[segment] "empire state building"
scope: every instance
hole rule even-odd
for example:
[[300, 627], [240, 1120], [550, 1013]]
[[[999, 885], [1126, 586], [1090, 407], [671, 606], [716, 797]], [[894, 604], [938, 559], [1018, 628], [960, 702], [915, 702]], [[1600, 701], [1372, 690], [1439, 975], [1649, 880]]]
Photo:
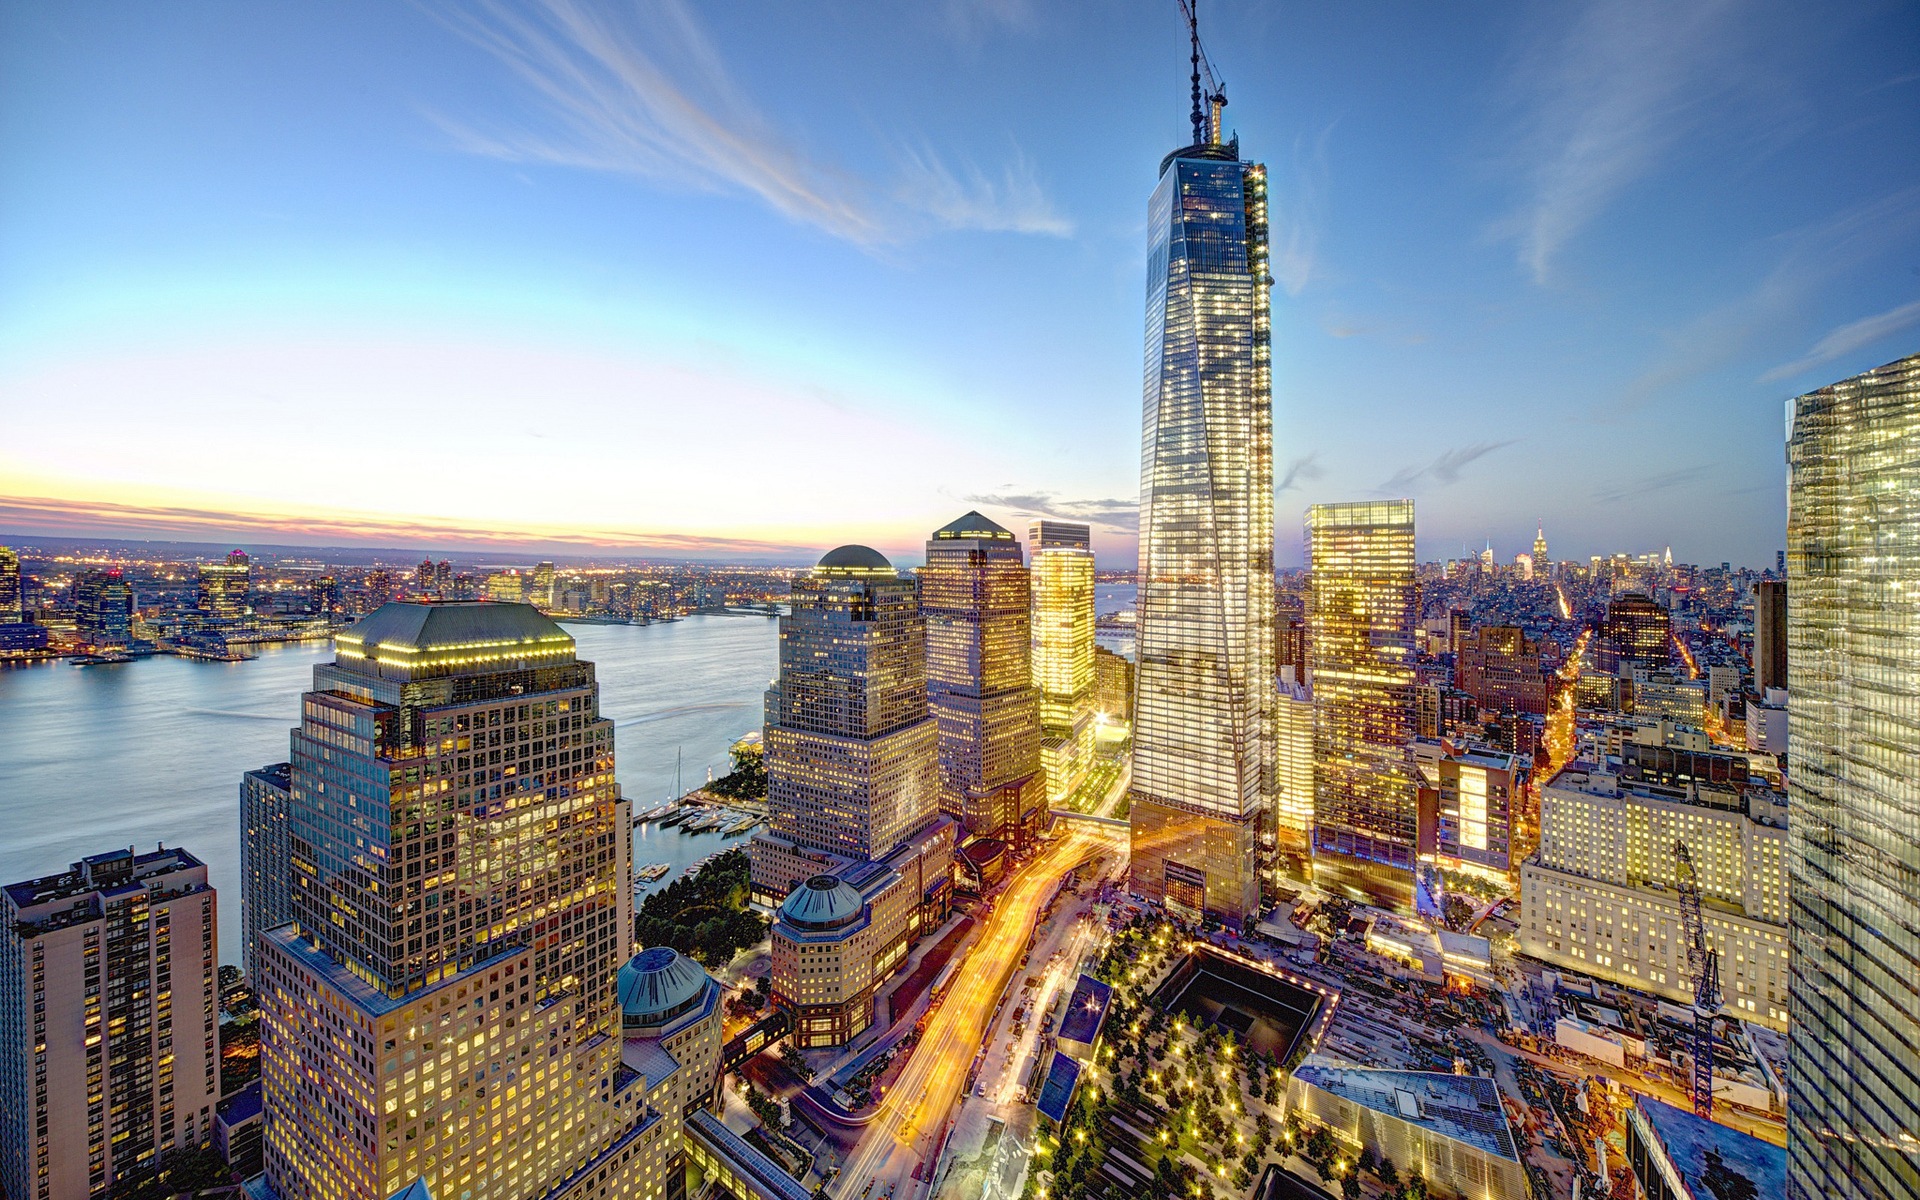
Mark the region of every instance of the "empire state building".
[[1196, 36], [1192, 144], [1165, 156], [1150, 204], [1144, 383], [1136, 716], [1130, 815], [1134, 891], [1190, 913], [1210, 913], [1235, 925], [1255, 915], [1259, 901], [1259, 866], [1271, 841], [1275, 706], [1272, 423], [1266, 181], [1264, 166], [1241, 159], [1237, 138], [1222, 142], [1220, 123], [1224, 95], [1212, 94], [1210, 115], [1202, 113]]

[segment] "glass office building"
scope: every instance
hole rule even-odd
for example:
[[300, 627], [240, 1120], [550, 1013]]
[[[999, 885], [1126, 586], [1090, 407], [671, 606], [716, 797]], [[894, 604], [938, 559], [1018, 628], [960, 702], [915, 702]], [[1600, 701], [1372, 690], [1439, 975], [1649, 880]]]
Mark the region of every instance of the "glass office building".
[[1167, 155], [1150, 205], [1144, 384], [1137, 681], [1131, 805], [1133, 887], [1145, 896], [1237, 923], [1257, 910], [1263, 832], [1271, 830], [1275, 705], [1271, 365], [1265, 168], [1239, 158], [1237, 141], [1222, 143], [1216, 117], [1193, 145]]
[[1790, 700], [1790, 1053], [1788, 1076], [1788, 1191], [1795, 1199], [1920, 1197], [1920, 864], [1920, 513], [1920, 354], [1796, 398], [1790, 408], [1788, 536]]
[[1407, 749], [1415, 727], [1414, 628], [1417, 614], [1413, 500], [1312, 505], [1306, 521], [1311, 582], [1308, 594], [1309, 662], [1316, 707], [1313, 853], [1316, 881], [1357, 890], [1387, 904], [1409, 904], [1417, 839], [1418, 783]]
[[1049, 805], [1065, 800], [1086, 774], [1094, 755], [1095, 620], [1095, 562], [1088, 525], [1037, 519], [1029, 527], [1031, 620], [1031, 678], [1039, 694], [1042, 741], [1041, 760]]

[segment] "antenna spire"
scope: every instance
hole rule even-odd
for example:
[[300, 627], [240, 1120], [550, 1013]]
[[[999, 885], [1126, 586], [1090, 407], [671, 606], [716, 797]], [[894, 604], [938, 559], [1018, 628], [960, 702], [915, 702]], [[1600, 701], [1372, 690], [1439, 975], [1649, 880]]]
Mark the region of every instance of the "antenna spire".
[[1189, 25], [1191, 49], [1191, 121], [1193, 129], [1193, 145], [1201, 145], [1205, 139], [1204, 132], [1205, 119], [1202, 112], [1200, 80], [1201, 51], [1197, 28], [1197, 8], [1199, 0], [1185, 0], [1183, 6]]

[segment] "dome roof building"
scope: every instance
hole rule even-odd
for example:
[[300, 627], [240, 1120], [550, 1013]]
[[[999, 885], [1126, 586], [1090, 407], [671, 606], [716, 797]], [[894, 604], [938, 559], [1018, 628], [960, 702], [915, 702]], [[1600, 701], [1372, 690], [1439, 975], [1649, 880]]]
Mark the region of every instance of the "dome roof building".
[[628, 1029], [659, 1026], [700, 1006], [708, 989], [716, 986], [703, 968], [691, 959], [668, 946], [653, 946], [640, 951], [619, 969], [617, 980], [617, 995], [622, 1010], [623, 1026]]
[[878, 573], [890, 575], [896, 573], [889, 560], [877, 551], [864, 545], [848, 544], [830, 551], [817, 562], [816, 571], [825, 574], [861, 574]]
[[865, 904], [860, 892], [846, 882], [831, 874], [820, 874], [810, 878], [790, 893], [780, 906], [779, 913], [781, 919], [799, 929], [809, 931], [825, 931], [842, 928], [851, 924], [860, 917]]

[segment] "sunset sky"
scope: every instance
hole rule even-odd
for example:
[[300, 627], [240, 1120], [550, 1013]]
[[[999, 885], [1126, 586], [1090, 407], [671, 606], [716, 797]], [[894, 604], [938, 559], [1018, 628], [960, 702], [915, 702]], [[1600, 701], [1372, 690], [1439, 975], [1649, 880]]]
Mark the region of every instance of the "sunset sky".
[[[1040, 514], [1093, 520], [1104, 560], [1131, 566], [1138, 477], [1146, 203], [1161, 156], [1186, 141], [1186, 46], [1176, 4], [1026, 2], [370, 3], [6, 4], [0, 24], [0, 532], [414, 547], [608, 546], [680, 556], [794, 559], [851, 540], [914, 558], [928, 531], [975, 506], [1011, 525]], [[1542, 521], [1557, 557], [1665, 547], [1680, 560], [1769, 564], [1784, 539], [1783, 399], [1920, 348], [1920, 18], [1912, 4], [1619, 0], [1459, 5], [1220, 2], [1202, 16], [1245, 155], [1269, 163], [1274, 201], [1274, 360], [1280, 561], [1298, 563], [1300, 515], [1309, 502], [1413, 495], [1422, 557], [1524, 549]]]

